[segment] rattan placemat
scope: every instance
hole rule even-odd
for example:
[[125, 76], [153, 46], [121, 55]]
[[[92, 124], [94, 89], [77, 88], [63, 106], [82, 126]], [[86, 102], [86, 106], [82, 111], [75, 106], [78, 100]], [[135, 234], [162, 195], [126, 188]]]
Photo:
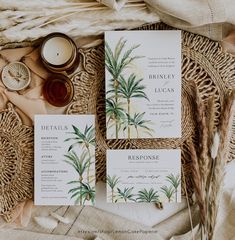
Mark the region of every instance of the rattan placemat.
[[12, 217], [12, 211], [17, 205], [19, 203], [25, 200], [33, 198], [33, 128], [28, 126], [24, 126], [18, 114], [13, 105], [9, 103], [6, 109], [0, 112], [0, 208], [0, 215], [2, 215], [6, 221], [11, 221]]

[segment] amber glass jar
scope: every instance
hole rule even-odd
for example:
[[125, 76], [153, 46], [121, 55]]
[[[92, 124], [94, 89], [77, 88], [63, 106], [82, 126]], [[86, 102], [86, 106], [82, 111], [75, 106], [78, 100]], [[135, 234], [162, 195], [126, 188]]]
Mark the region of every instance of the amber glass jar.
[[74, 88], [72, 83], [70, 79], [64, 75], [62, 74], [55, 74], [48, 78], [43, 87], [43, 94], [45, 98], [50, 104], [54, 106], [61, 107], [65, 106], [69, 104], [73, 98], [74, 94]]

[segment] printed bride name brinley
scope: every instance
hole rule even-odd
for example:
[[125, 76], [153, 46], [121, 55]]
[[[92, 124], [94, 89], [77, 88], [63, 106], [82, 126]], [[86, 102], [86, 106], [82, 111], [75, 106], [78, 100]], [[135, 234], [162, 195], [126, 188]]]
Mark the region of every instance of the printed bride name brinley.
[[175, 74], [149, 74], [148, 77], [150, 79], [162, 79], [166, 80], [175, 79]]

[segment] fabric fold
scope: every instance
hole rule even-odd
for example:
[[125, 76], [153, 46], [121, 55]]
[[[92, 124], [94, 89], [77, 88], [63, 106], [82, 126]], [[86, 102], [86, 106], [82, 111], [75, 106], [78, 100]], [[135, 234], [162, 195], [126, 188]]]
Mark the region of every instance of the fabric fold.
[[220, 41], [232, 28], [235, 24], [235, 20], [233, 12], [235, 11], [235, 7], [234, 3], [230, 0], [226, 0], [222, 1], [218, 0], [210, 0], [206, 1], [202, 0], [193, 1], [183, 0], [179, 0], [173, 5], [171, 0], [145, 0], [152, 12], [155, 12], [160, 18], [163, 22], [171, 26], [191, 32], [205, 36], [213, 40]]
[[101, 3], [108, 7], [117, 11], [121, 10], [121, 9], [125, 4], [128, 0], [97, 0], [97, 2]]
[[47, 112], [45, 105], [45, 100], [39, 99], [30, 99], [17, 93], [5, 90], [4, 92], [7, 97], [9, 100], [11, 102], [27, 115], [32, 121], [33, 123], [34, 119], [34, 115], [37, 114], [46, 114]]
[[235, 57], [235, 27], [221, 42], [222, 47], [223, 51], [229, 53]]
[[48, 234], [32, 232], [21, 230], [3, 230], [1, 231], [0, 232], [0, 240], [4, 240], [8, 239], [13, 240], [51, 240], [84, 240], [84, 239], [76, 237], [65, 236], [63, 235]]

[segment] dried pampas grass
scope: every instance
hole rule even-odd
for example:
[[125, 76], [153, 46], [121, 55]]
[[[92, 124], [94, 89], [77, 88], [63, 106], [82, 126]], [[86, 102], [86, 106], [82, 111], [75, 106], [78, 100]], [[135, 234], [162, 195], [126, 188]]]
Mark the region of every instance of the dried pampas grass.
[[[216, 130], [213, 119], [215, 114], [213, 110], [213, 97], [208, 100], [208, 105], [206, 110], [205, 103], [202, 100], [198, 91], [196, 91], [197, 122], [200, 142], [198, 151], [197, 152], [192, 142], [190, 142], [190, 148], [192, 163], [192, 171], [195, 193], [200, 213], [201, 239], [212, 240], [215, 229], [220, 198], [222, 190], [225, 166], [228, 159], [228, 149], [232, 131], [232, 125], [234, 113], [235, 90], [234, 88], [227, 96], [223, 105], [220, 120], [220, 124]], [[206, 111], [208, 113], [206, 119]]]
[[205, 200], [205, 192], [203, 191], [202, 184], [202, 179], [200, 170], [198, 160], [197, 154], [194, 146], [191, 141], [191, 143], [189, 145], [191, 154], [192, 166], [192, 171], [194, 187], [196, 197], [199, 208], [201, 221], [202, 224], [205, 224], [206, 214], [206, 209], [204, 198]]
[[[20, 0], [16, 1], [0, 0], [0, 45], [12, 42], [32, 41], [45, 36], [49, 33], [59, 31], [69, 35], [74, 38], [101, 34], [102, 33], [107, 30], [120, 29], [127, 29], [134, 28], [146, 23], [155, 22], [159, 21], [159, 17], [155, 13], [151, 13], [147, 8], [146, 4], [142, 0], [130, 1], [127, 2], [120, 11], [116, 11], [94, 0], [79, 0], [75, 2], [68, 0], [52, 0], [42, 1], [38, 0], [30, 1], [26, 1]], [[112, 2], [117, 0], [105, 0], [105, 2]]]
[[232, 125], [234, 113], [235, 89], [227, 96], [227, 97], [223, 105], [220, 124], [218, 131], [219, 136], [220, 140], [217, 149], [217, 154], [213, 161], [211, 183], [209, 191], [210, 195], [209, 202], [210, 200], [209, 211], [209, 224], [208, 222], [209, 228], [209, 239], [213, 239], [213, 235], [216, 223], [217, 216], [220, 197], [222, 193], [222, 189], [224, 176], [224, 171], [226, 163], [228, 159], [228, 150], [232, 132]]
[[212, 159], [215, 159], [218, 153], [220, 141], [220, 137], [218, 132], [215, 132], [213, 140], [211, 145], [211, 149], [210, 154]]
[[214, 96], [213, 96], [208, 99], [207, 110], [207, 118], [208, 134], [208, 148], [210, 149], [211, 145], [212, 147], [213, 141], [213, 136], [215, 132], [215, 110], [214, 103], [215, 105], [215, 100]]
[[209, 159], [208, 156], [208, 136], [209, 136], [207, 124], [206, 114], [206, 110], [205, 105], [201, 98], [198, 88], [195, 85], [196, 93], [196, 97], [195, 95], [196, 100], [197, 110], [196, 114], [198, 126], [199, 134], [199, 149], [200, 149], [199, 153], [198, 162], [201, 173], [202, 188], [203, 187], [204, 187], [206, 183], [206, 177], [208, 174]]

